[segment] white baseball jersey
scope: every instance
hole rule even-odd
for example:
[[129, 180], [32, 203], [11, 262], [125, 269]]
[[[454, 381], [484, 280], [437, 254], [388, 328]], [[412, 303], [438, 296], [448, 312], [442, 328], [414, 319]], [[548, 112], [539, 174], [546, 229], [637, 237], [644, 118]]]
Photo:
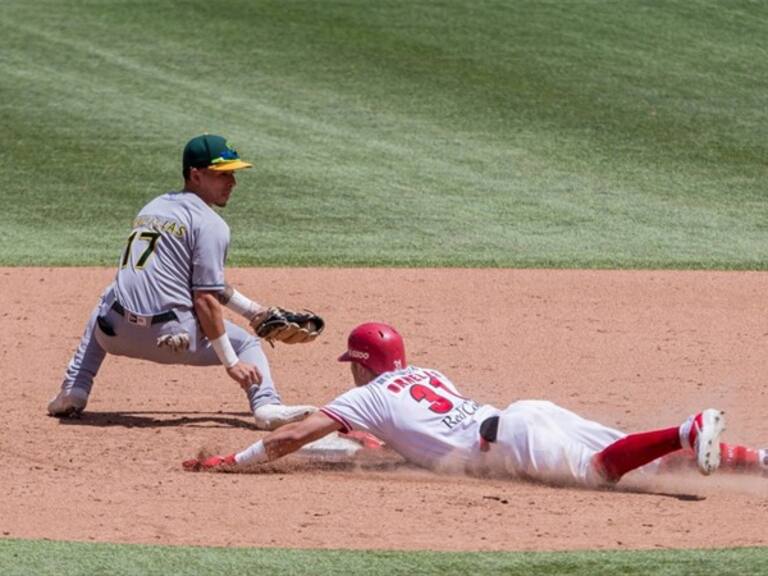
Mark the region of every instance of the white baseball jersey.
[[484, 419], [499, 412], [496, 408], [478, 403], [461, 395], [451, 381], [438, 371], [411, 366], [403, 370], [385, 373], [367, 385], [349, 390], [324, 407], [322, 411], [342, 425], [344, 431], [357, 430], [367, 431], [386, 441], [389, 446], [410, 461], [431, 468], [469, 464], [481, 454], [479, 450], [479, 426]]
[[[586, 419], [549, 401], [527, 400], [515, 402], [502, 411], [490, 405], [482, 405], [461, 395], [451, 381], [438, 371], [411, 366], [407, 369], [383, 374], [369, 384], [349, 390], [321, 409], [328, 416], [340, 423], [343, 431], [360, 430], [369, 432], [383, 440], [394, 450], [413, 463], [430, 468], [462, 470], [480, 472], [492, 470], [513, 476], [590, 485], [601, 484], [603, 480], [592, 465], [594, 455], [609, 445], [625, 436], [623, 432]], [[497, 438], [486, 453], [480, 450], [480, 425], [487, 417], [499, 415]], [[647, 471], [655, 471], [659, 463], [653, 463], [643, 468]]]
[[155, 198], [140, 211], [133, 224], [133, 229], [119, 263], [115, 288], [118, 300], [127, 309], [135, 314], [152, 315], [175, 309], [189, 309], [193, 307], [192, 291], [198, 289], [218, 291], [225, 289], [224, 267], [230, 240], [230, 230], [225, 221], [196, 194], [188, 192], [172, 192]]

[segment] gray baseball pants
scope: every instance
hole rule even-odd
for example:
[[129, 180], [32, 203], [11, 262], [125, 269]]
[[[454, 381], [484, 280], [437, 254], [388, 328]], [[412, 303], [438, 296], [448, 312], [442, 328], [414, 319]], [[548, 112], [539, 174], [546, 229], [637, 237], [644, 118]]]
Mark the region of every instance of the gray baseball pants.
[[[191, 310], [174, 310], [177, 319], [153, 324], [148, 319], [134, 316], [126, 311], [122, 315], [112, 308], [116, 298], [111, 284], [103, 293], [99, 303], [92, 312], [79, 345], [67, 368], [62, 389], [78, 388], [90, 394], [94, 379], [107, 353], [115, 355], [141, 359], [164, 364], [176, 364], [198, 366], [222, 366], [220, 361], [208, 339], [202, 332], [194, 314]], [[246, 392], [252, 412], [262, 405], [282, 403], [275, 388], [267, 359], [262, 349], [260, 340], [235, 324], [225, 320], [226, 332], [236, 353], [241, 360], [255, 365], [263, 377], [261, 386], [253, 386]], [[156, 341], [160, 336], [185, 332], [190, 336], [189, 350], [174, 352], [167, 347], [157, 348]]]

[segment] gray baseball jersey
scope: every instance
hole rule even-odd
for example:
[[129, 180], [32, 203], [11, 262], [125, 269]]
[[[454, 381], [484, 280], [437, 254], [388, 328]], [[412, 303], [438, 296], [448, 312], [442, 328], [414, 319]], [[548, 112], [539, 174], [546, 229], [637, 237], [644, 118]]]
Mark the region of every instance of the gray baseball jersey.
[[[79, 346], [68, 366], [61, 390], [79, 389], [86, 397], [91, 391], [94, 379], [107, 353], [152, 361], [157, 363], [202, 366], [221, 365], [218, 356], [199, 326], [193, 308], [192, 291], [197, 290], [219, 291], [225, 288], [224, 266], [230, 239], [230, 230], [224, 220], [197, 195], [190, 192], [172, 192], [155, 198], [142, 209], [134, 220], [132, 232], [120, 257], [116, 279], [103, 293], [99, 303], [92, 312]], [[261, 405], [282, 402], [272, 380], [267, 359], [262, 350], [260, 340], [236, 324], [225, 320], [225, 330], [238, 357], [245, 362], [256, 365], [263, 377], [261, 386], [252, 386], [246, 393], [253, 412]], [[158, 336], [186, 333], [190, 340], [189, 349], [177, 352], [157, 345]], [[175, 319], [153, 324], [151, 316], [174, 311]], [[117, 311], [113, 305], [117, 300], [126, 311]], [[102, 325], [108, 326], [108, 332], [104, 332]]]
[[192, 309], [192, 290], [208, 290], [219, 291], [225, 289], [224, 268], [230, 237], [230, 230], [225, 221], [197, 195], [189, 192], [172, 192], [155, 198], [140, 211], [133, 224], [133, 229], [119, 263], [116, 279], [116, 294], [121, 304], [133, 313], [144, 315], [152, 315], [174, 309]]

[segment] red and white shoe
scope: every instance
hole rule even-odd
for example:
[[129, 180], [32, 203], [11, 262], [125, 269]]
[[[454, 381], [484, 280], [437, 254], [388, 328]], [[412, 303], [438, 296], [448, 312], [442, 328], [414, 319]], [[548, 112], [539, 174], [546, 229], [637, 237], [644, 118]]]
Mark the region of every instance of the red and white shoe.
[[201, 460], [195, 459], [191, 459], [183, 462], [182, 465], [185, 470], [190, 471], [209, 471], [228, 467], [236, 465], [235, 454], [229, 454], [231, 455], [223, 456], [215, 455]]
[[688, 418], [680, 428], [680, 439], [683, 447], [692, 449], [695, 453], [697, 465], [702, 474], [708, 475], [718, 469], [721, 457], [720, 448], [720, 435], [725, 429], [725, 421], [724, 412], [716, 409], [708, 409]]

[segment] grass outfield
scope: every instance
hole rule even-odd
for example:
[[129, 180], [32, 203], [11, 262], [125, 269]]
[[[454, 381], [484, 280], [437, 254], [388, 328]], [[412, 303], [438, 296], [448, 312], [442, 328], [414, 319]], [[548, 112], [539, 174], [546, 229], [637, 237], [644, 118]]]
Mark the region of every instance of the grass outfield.
[[768, 138], [767, 3], [740, 1], [429, 1], [230, 1], [218, 8], [201, 1], [165, 2], [4, 0], [0, 5], [0, 117], [4, 137], [0, 176], [0, 265], [114, 265], [137, 209], [155, 194], [178, 186], [180, 149], [186, 139], [203, 131], [224, 133], [257, 168], [244, 175], [225, 215], [233, 229], [231, 265], [358, 265], [566, 267], [768, 268]]
[[709, 574], [743, 576], [747, 574], [763, 574], [768, 572], [768, 550], [761, 548], [713, 550], [532, 553], [464, 553], [286, 550], [138, 546], [7, 540], [0, 540], [0, 572], [5, 576], [49, 575], [82, 576], [153, 576], [189, 575], [240, 576], [247, 574], [322, 575], [335, 576], [339, 574], [394, 575], [432, 574], [529, 575], [545, 576], [563, 574], [571, 576], [632, 575], [672, 575]]

